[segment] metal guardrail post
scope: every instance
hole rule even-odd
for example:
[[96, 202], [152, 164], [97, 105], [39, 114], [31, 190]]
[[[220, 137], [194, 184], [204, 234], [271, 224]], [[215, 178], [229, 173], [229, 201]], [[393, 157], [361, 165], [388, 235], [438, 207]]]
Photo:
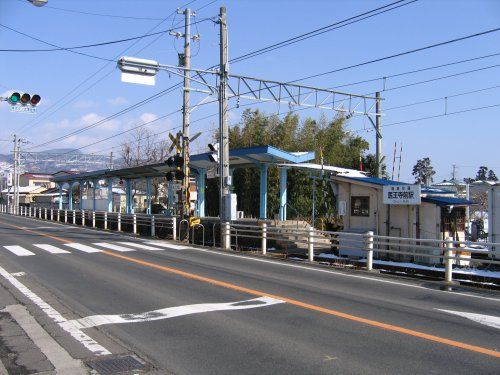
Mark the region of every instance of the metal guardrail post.
[[72, 213], [73, 216], [72, 219], [73, 224], [76, 225], [76, 210], [73, 210]]
[[96, 226], [96, 217], [95, 213], [96, 215], [95, 211], [92, 211], [92, 227], [95, 228]]
[[68, 221], [68, 219], [67, 210], [64, 210], [64, 222], [67, 223]]
[[365, 241], [366, 261], [366, 266], [368, 271], [371, 271], [373, 268], [373, 249], [374, 235], [373, 231], [367, 231], [365, 235]]
[[267, 251], [267, 225], [264, 221], [262, 224], [262, 242], [261, 246], [262, 250], [262, 255], [266, 255]]
[[446, 248], [444, 254], [446, 258], [445, 259], [445, 281], [448, 283], [452, 283], [453, 279], [452, 272], [452, 258], [451, 260], [452, 255], [453, 239], [452, 237], [447, 237], [446, 242]]
[[151, 215], [151, 237], [155, 237], [155, 219], [154, 215]]
[[61, 221], [60, 220], [60, 211], [58, 208], [57, 213], [57, 222]]
[[308, 236], [308, 260], [311, 262], [315, 261], [314, 260], [314, 237], [313, 239], [314, 233], [314, 229], [313, 227], [309, 227]]
[[135, 213], [133, 215], [133, 234], [137, 234], [137, 217]]
[[85, 226], [85, 210], [82, 210], [81, 213], [81, 218], [82, 218], [81, 222], [82, 224], [80, 225]]
[[42, 209], [40, 206], [39, 213], [39, 219], [42, 219]]
[[173, 239], [175, 242], [176, 238], [176, 228], [177, 224], [176, 219], [175, 217], [172, 217], [172, 224], [173, 228], [172, 233]]
[[119, 231], [120, 233], [121, 229], [121, 212], [118, 212], [117, 217], [117, 231]]
[[[54, 213], [52, 208], [51, 207], [50, 212], [51, 221], [54, 221]], [[30, 210], [30, 217], [31, 215], [31, 208]]]
[[108, 214], [105, 210], [104, 215], [104, 229], [107, 230], [108, 228]]
[[32, 215], [32, 209], [30, 205], [28, 215], [30, 218]]
[[44, 208], [44, 218], [46, 221], [48, 217], [47, 216], [47, 208]]

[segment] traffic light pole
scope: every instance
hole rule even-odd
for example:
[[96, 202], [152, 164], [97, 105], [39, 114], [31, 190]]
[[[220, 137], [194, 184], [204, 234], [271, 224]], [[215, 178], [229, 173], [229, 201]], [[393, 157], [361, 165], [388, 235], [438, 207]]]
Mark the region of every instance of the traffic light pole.
[[14, 142], [13, 151], [13, 174], [12, 178], [13, 190], [12, 209], [12, 213], [15, 214], [17, 205], [16, 201], [17, 197], [17, 141], [17, 137], [15, 133], [14, 135], [13, 144]]

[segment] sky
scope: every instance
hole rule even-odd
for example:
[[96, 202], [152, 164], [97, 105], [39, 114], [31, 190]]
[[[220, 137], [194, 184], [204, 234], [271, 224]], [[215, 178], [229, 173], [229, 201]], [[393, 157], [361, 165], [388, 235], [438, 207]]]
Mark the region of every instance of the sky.
[[[119, 154], [120, 144], [130, 138], [134, 127], [151, 131], [158, 140], [167, 139], [168, 130], [174, 133], [181, 127], [182, 90], [178, 89], [151, 100], [144, 100], [179, 82], [178, 76], [162, 71], [157, 75], [155, 87], [122, 83], [116, 61], [121, 55], [157, 60], [160, 64], [175, 65], [184, 43], [167, 33], [172, 27], [182, 31], [183, 16], [175, 13], [177, 8], [185, 8], [188, 1], [152, 0], [49, 0], [45, 7], [36, 7], [25, 0], [0, 0], [0, 50], [41, 49], [78, 46], [119, 40], [155, 33], [159, 34], [125, 42], [70, 51], [30, 52], [0, 51], [0, 96], [5, 97], [13, 91], [37, 93], [43, 98], [35, 114], [13, 113], [7, 102], [0, 102], [0, 153], [9, 153], [12, 148], [12, 135], [16, 134], [29, 142], [23, 148], [32, 151], [60, 148], [80, 148], [83, 153]], [[391, 176], [395, 144], [398, 156], [401, 148], [401, 181], [413, 182], [412, 168], [418, 159], [429, 157], [436, 172], [435, 181], [450, 180], [454, 164], [457, 178], [473, 177], [482, 164], [500, 174], [498, 151], [500, 140], [500, 31], [302, 81], [304, 85], [326, 88], [342, 86], [338, 90], [355, 94], [368, 94], [381, 90], [382, 101], [382, 151]], [[500, 0], [408, 0], [405, 6], [231, 65], [230, 73], [286, 82], [312, 75], [358, 64], [500, 27]], [[221, 6], [227, 7], [229, 51], [230, 59], [388, 4], [393, 1], [363, 0], [229, 0], [225, 1], [193, 0], [188, 6], [197, 13], [193, 20], [192, 32], [200, 35], [200, 40], [192, 43], [192, 67], [203, 69], [219, 63], [219, 26], [213, 22]], [[202, 134], [192, 145], [193, 152], [204, 152], [214, 130], [218, 127], [217, 103], [200, 105], [191, 114], [191, 135], [201, 130]], [[288, 112], [289, 106], [240, 100], [240, 107], [229, 112], [229, 125], [238, 123], [243, 108], [258, 108], [268, 114]], [[375, 134], [367, 117], [360, 115], [349, 119], [348, 130], [369, 140], [371, 153], [375, 151]], [[334, 117], [334, 111], [308, 109], [298, 112], [301, 118]], [[474, 60], [408, 74], [409, 72], [479, 57]], [[205, 98], [204, 94], [193, 92], [191, 101], [193, 106]], [[90, 129], [58, 141], [59, 137], [86, 127]], [[139, 102], [144, 104], [123, 113], [119, 112]], [[234, 99], [230, 101], [230, 108], [237, 106]], [[101, 121], [115, 114], [109, 121]]]

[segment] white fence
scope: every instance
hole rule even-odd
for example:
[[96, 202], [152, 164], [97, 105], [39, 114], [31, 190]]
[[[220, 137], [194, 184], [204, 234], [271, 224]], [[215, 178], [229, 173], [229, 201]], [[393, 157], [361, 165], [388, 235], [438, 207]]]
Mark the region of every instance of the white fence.
[[[321, 231], [312, 228], [306, 229], [297, 229], [274, 227], [265, 222], [258, 225], [216, 222], [200, 224], [190, 227], [187, 220], [182, 220], [177, 223], [177, 218], [160, 215], [129, 214], [71, 210], [60, 210], [36, 207], [20, 207], [18, 215], [70, 224], [175, 240], [185, 238], [188, 233], [192, 243], [203, 245], [208, 244], [228, 249], [245, 250], [252, 250], [265, 255], [282, 252], [291, 245], [295, 246], [295, 253], [302, 251], [305, 258], [310, 261], [319, 260], [318, 253], [326, 251], [331, 254], [335, 254], [334, 259], [354, 259], [365, 265], [367, 270], [372, 270], [375, 263], [386, 260], [407, 261], [413, 263], [438, 265], [445, 275], [445, 280], [449, 282], [453, 281], [453, 272], [461, 267], [479, 267], [500, 270], [500, 254], [493, 249], [500, 249], [500, 243], [455, 241], [451, 238], [444, 240], [419, 239], [374, 235], [373, 232], [357, 233]], [[0, 205], [0, 212], [5, 213], [13, 213], [12, 208], [5, 205]]]

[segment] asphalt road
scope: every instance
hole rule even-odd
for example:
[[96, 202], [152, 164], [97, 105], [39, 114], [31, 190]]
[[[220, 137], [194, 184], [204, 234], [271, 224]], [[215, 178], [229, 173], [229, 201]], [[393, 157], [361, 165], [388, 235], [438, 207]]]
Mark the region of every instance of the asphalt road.
[[[500, 374], [500, 293], [463, 288], [452, 291], [441, 290], [442, 284], [411, 280], [357, 271], [344, 271], [209, 249], [179, 248], [168, 243], [0, 214], [0, 221], [0, 283], [28, 308], [38, 321], [73, 357], [87, 360], [125, 353], [134, 353], [159, 373], [190, 374], [381, 374], [433, 374]], [[147, 250], [136, 245], [153, 247]]]

